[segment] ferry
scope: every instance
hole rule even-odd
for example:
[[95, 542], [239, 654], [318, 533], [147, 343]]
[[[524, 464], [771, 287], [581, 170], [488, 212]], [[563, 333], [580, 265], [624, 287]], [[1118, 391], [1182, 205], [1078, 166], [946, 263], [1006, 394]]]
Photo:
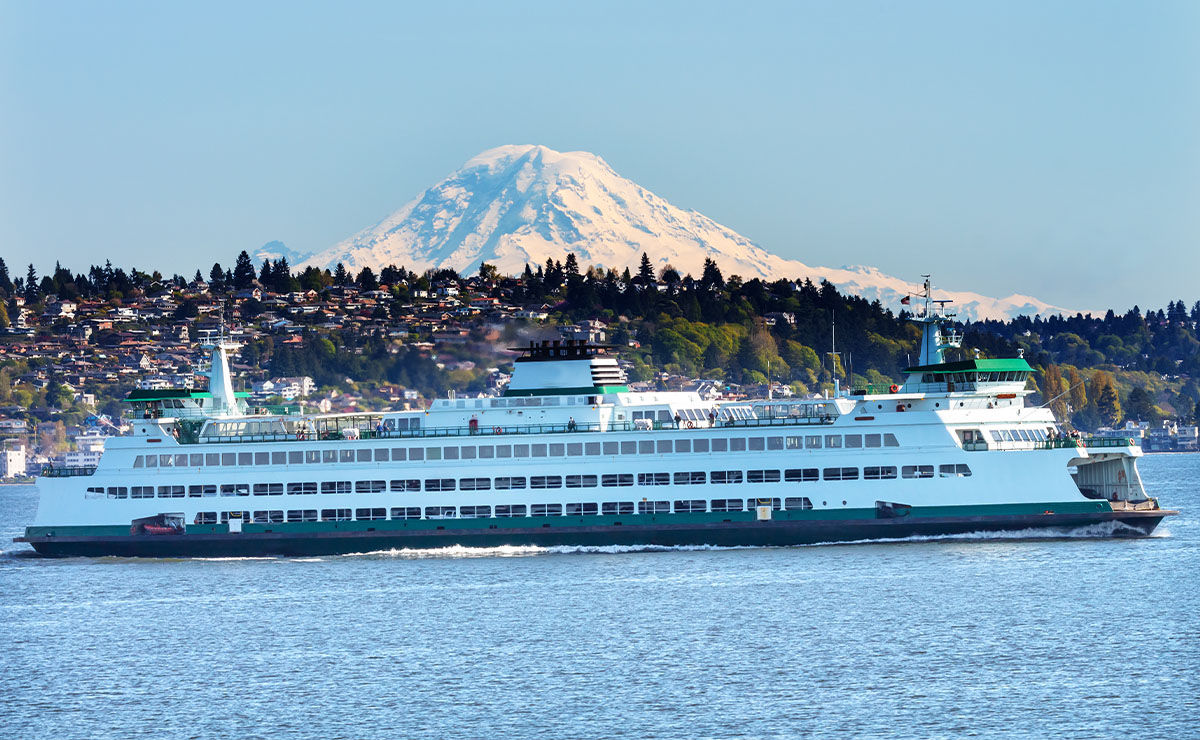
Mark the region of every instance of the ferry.
[[18, 539], [46, 556], [300, 556], [459, 546], [783, 546], [1003, 531], [1058, 534], [1081, 528], [1112, 536], [1148, 536], [1170, 512], [1146, 493], [1136, 465], [1142, 451], [1135, 439], [1079, 437], [1065, 432], [1047, 407], [1027, 404], [1030, 365], [1023, 359], [947, 359], [947, 351], [962, 347], [945, 302], [933, 300], [929, 281], [914, 318], [923, 327], [919, 359], [902, 384], [835, 391], [820, 398], [713, 403], [692, 392], [631, 392], [611, 347], [575, 340], [533, 342], [519, 350], [510, 384], [499, 397], [436, 399], [424, 410], [309, 415], [296, 408], [252, 408], [233, 387], [229, 362], [238, 345], [220, 337], [209, 342], [208, 390], [134, 390], [127, 399], [135, 417], [131, 434], [111, 438], [95, 467], [47, 469], [38, 480], [39, 504], [35, 520]]

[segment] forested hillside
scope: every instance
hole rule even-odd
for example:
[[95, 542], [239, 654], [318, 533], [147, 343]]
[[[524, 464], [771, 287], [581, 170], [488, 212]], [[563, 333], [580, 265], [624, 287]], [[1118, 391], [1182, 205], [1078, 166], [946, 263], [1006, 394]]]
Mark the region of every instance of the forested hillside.
[[[229, 270], [217, 264], [190, 279], [104, 265], [79, 274], [60, 266], [40, 279], [31, 265], [23, 278], [12, 279], [0, 260], [0, 341], [13, 350], [80, 333], [80, 320], [55, 315], [54, 306], [72, 300], [87, 308], [97, 330], [84, 343], [104, 347], [124, 332], [171, 332], [169, 325], [212, 323], [220, 316], [246, 328], [246, 346], [239, 361], [262, 376], [312, 376], [319, 386], [368, 394], [372, 388], [389, 384], [438, 395], [448, 389], [484, 390], [489, 366], [503, 369], [512, 358], [501, 349], [530, 338], [558, 336], [555, 327], [589, 320], [602, 323], [611, 343], [624, 347], [633, 381], [662, 382], [665, 377], [719, 380], [731, 386], [754, 387], [769, 381], [789, 385], [797, 393], [821, 392], [838, 376], [843, 382], [887, 384], [901, 380], [903, 368], [914, 362], [919, 331], [903, 314], [896, 316], [877, 302], [840, 294], [830, 283], [728, 279], [711, 260], [699, 276], [682, 275], [670, 266], [656, 273], [646, 256], [638, 267], [620, 271], [581, 267], [573, 255], [505, 277], [485, 263], [476, 275], [461, 276], [448, 269], [419, 275], [398, 266], [353, 275], [344, 269], [292, 271], [284, 259], [255, 267], [243, 251]], [[1088, 429], [1129, 419], [1194, 418], [1200, 398], [1200, 342], [1196, 337], [1200, 308], [1175, 299], [1162, 310], [1093, 316], [1022, 318], [961, 325], [967, 339], [961, 356], [1015, 356], [1020, 350], [1037, 369], [1035, 402], [1050, 401], [1061, 415]], [[32, 408], [69, 406], [55, 376], [46, 385], [21, 388], [18, 400]], [[9, 379], [57, 366], [48, 358], [9, 350], [0, 368]], [[149, 304], [172, 307], [152, 320], [122, 308]], [[123, 388], [99, 383], [92, 389], [107, 399]], [[4, 389], [0, 401], [13, 398], [13, 388]], [[15, 331], [18, 316], [31, 328]], [[831, 354], [835, 331], [837, 356]]]

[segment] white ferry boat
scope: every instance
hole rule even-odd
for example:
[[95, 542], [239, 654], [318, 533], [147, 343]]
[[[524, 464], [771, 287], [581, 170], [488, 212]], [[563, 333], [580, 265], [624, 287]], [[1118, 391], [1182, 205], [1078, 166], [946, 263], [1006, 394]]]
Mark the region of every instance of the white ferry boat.
[[533, 343], [522, 349], [509, 386], [501, 397], [436, 399], [427, 410], [352, 414], [304, 414], [286, 410], [251, 409], [232, 385], [227, 353], [238, 346], [223, 340], [212, 342], [208, 391], [134, 391], [128, 399], [138, 415], [132, 435], [111, 438], [96, 468], [47, 470], [37, 482], [40, 498], [36, 520], [18, 540], [47, 555], [200, 556], [307, 555], [460, 545], [787, 545], [1003, 530], [1068, 529], [1096, 525], [1116, 536], [1148, 535], [1169, 512], [1146, 495], [1135, 463], [1143, 452], [1133, 439], [1077, 439], [1064, 434], [1047, 408], [1026, 406], [1028, 364], [1023, 358], [946, 361], [944, 352], [961, 345], [961, 337], [948, 329], [944, 302], [933, 301], [926, 282], [920, 360], [902, 385], [837, 392], [830, 398], [719, 404], [686, 392], [630, 392], [621, 368], [605, 347], [574, 341]]

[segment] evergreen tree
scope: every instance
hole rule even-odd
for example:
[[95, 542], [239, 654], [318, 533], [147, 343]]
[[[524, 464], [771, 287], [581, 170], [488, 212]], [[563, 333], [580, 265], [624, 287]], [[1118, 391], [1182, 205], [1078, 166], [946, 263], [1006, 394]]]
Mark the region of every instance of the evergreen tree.
[[[7, 297], [13, 295], [13, 285], [9, 275], [8, 269], [3, 259], [0, 257], [0, 297]], [[1200, 308], [1200, 302], [1196, 305]]]
[[274, 284], [274, 273], [272, 265], [269, 259], [264, 258], [263, 264], [261, 266], [259, 274], [259, 282], [264, 288], [268, 288]]
[[36, 302], [39, 297], [39, 288], [37, 274], [33, 264], [31, 262], [28, 266], [27, 276], [25, 280], [25, 298], [27, 303], [31, 304]]
[[1160, 419], [1160, 414], [1154, 403], [1153, 399], [1147, 390], [1141, 386], [1137, 386], [1130, 392], [1125, 405], [1125, 419], [1130, 420], [1144, 421], [1155, 425]]
[[214, 292], [218, 291], [223, 287], [224, 281], [224, 270], [219, 263], [214, 263], [209, 274], [209, 281], [211, 288]]
[[7, 329], [11, 326], [6, 306], [4, 302], [0, 300], [0, 329]]
[[1108, 426], [1114, 426], [1120, 422], [1122, 413], [1119, 395], [1112, 376], [1108, 372], [1097, 370], [1092, 377], [1092, 386], [1090, 393], [1102, 423]]
[[1088, 401], [1084, 379], [1073, 366], [1069, 371], [1067, 380], [1070, 390], [1069, 395], [1071, 405], [1075, 411], [1082, 411], [1087, 405]]
[[360, 290], [365, 291], [373, 291], [378, 289], [379, 285], [376, 276], [372, 269], [368, 266], [363, 268], [358, 275], [356, 282]]
[[345, 286], [349, 284], [351, 280], [350, 275], [343, 263], [338, 262], [333, 277], [334, 284], [338, 286]]
[[574, 253], [568, 253], [564, 267], [565, 275], [568, 280], [579, 277], [580, 273], [577, 259]]
[[715, 261], [706, 257], [700, 283], [705, 290], [718, 290], [724, 288], [724, 280], [722, 274]]
[[244, 290], [248, 289], [252, 286], [255, 279], [255, 272], [250, 257], [244, 249], [237, 257], [232, 277], [232, 282], [234, 290]]
[[203, 278], [200, 270], [197, 268], [193, 277], [193, 282], [199, 284], [197, 283], [203, 282]]
[[646, 286], [650, 286], [655, 284], [655, 275], [653, 266], [646, 252], [642, 255], [637, 279], [639, 283]]
[[1048, 404], [1056, 419], [1064, 420], [1067, 418], [1067, 409], [1066, 384], [1057, 365], [1047, 365], [1043, 371], [1042, 391], [1043, 403]]

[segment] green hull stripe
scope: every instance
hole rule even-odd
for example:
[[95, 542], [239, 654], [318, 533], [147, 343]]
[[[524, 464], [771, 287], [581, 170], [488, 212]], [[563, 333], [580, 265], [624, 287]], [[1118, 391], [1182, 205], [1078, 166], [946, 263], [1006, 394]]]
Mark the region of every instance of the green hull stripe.
[[[756, 512], [697, 512], [669, 514], [641, 514], [606, 516], [567, 516], [426, 520], [394, 520], [276, 523], [245, 523], [243, 533], [291, 533], [298, 534], [343, 531], [351, 532], [411, 530], [465, 532], [550, 527], [647, 526], [651, 525], [706, 524], [756, 521]], [[913, 518], [1016, 516], [1040, 515], [1045, 513], [1066, 514], [1108, 512], [1113, 509], [1105, 501], [1080, 501], [1021, 504], [975, 505], [931, 507], [914, 507], [909, 516]], [[778, 521], [836, 521], [877, 519], [875, 509], [854, 508], [850, 509], [818, 509], [803, 511], [772, 511], [772, 519]], [[26, 529], [26, 537], [65, 536], [120, 536], [130, 534], [130, 525], [88, 525], [84, 526], [33, 526]], [[201, 534], [226, 534], [229, 530], [226, 524], [204, 525], [187, 525], [186, 532]]]

